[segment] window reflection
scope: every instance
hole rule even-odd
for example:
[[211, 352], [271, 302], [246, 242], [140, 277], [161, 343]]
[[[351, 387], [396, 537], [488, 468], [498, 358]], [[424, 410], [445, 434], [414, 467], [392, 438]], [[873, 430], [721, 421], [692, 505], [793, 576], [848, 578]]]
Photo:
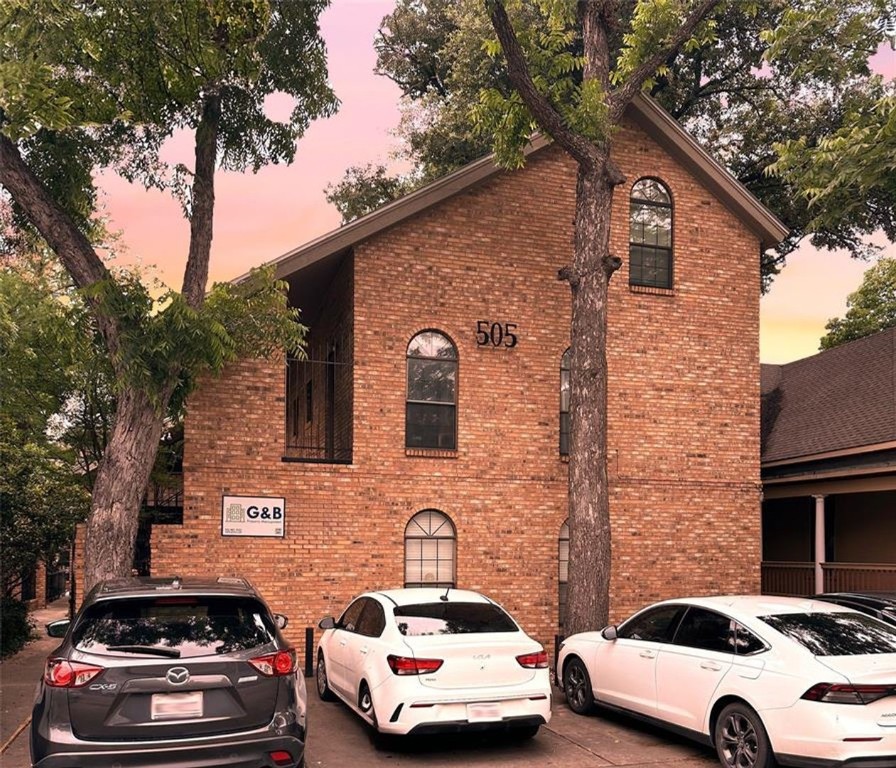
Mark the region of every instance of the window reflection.
[[672, 207], [671, 198], [665, 186], [656, 179], [642, 179], [633, 184], [630, 203], [630, 235], [629, 276], [630, 284], [668, 288], [672, 288]]

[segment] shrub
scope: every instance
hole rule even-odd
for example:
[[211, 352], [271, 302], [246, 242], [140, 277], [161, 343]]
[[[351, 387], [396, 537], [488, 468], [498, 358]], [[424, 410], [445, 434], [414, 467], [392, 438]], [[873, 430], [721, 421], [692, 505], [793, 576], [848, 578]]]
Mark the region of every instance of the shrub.
[[5, 596], [0, 598], [0, 658], [4, 658], [19, 651], [32, 637], [32, 624], [28, 617], [27, 608], [25, 604], [18, 600]]

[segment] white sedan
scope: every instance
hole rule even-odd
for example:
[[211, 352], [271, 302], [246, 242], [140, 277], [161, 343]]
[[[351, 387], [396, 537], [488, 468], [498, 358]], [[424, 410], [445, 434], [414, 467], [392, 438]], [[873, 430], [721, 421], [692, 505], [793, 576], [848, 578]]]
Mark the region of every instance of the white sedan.
[[617, 627], [572, 635], [563, 642], [558, 659], [558, 679], [574, 712], [586, 714], [597, 704], [636, 715], [715, 746], [722, 764], [730, 768], [768, 768], [776, 763], [798, 766], [837, 766], [847, 764], [852, 768], [896, 767], [896, 629], [872, 617], [821, 601], [760, 596], [730, 596], [670, 600], [647, 607]]
[[365, 593], [350, 603], [338, 620], [328, 616], [318, 624], [324, 631], [318, 647], [316, 680], [318, 693], [326, 701], [337, 696], [379, 732], [394, 734], [417, 734], [503, 728], [524, 739], [532, 737], [551, 717], [551, 689], [546, 651], [524, 632], [501, 606], [479, 593], [454, 589], [414, 588]]

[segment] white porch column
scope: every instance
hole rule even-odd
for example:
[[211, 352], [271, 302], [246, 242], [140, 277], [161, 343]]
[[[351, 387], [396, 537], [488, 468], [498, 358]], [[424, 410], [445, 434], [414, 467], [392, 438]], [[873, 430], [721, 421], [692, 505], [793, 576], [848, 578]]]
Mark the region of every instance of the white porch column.
[[824, 574], [822, 565], [825, 561], [825, 495], [814, 495], [815, 503], [815, 592], [820, 593], [824, 592]]

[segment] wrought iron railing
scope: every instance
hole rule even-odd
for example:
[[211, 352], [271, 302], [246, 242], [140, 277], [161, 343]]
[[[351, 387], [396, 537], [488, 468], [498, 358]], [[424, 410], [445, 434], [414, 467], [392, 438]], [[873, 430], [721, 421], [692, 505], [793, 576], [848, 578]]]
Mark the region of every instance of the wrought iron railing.
[[313, 359], [306, 360], [288, 359], [287, 368], [286, 457], [293, 460], [329, 463], [351, 463], [353, 432], [353, 366], [349, 357], [335, 350], [323, 360]]

